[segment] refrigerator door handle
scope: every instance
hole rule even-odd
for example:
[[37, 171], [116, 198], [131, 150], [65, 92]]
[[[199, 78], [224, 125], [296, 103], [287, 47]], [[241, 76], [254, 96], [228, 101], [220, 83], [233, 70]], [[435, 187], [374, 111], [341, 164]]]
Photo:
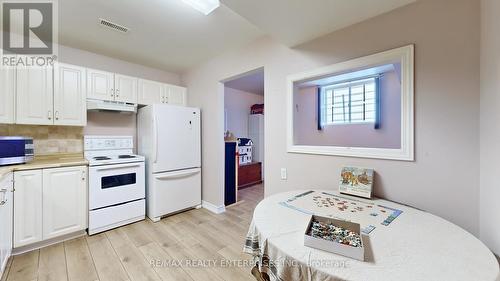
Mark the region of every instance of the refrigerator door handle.
[[181, 171], [173, 172], [163, 175], [159, 175], [155, 176], [155, 178], [160, 180], [163, 179], [174, 179], [188, 177], [195, 174], [200, 173], [201, 170], [200, 169], [197, 169], [193, 170]]
[[157, 126], [158, 128], [157, 122], [157, 118], [155, 114], [153, 122], [153, 129], [154, 133], [153, 140], [154, 141], [153, 146], [154, 152], [153, 150], [154, 158], [154, 163], [157, 163], [158, 145], [158, 131]]

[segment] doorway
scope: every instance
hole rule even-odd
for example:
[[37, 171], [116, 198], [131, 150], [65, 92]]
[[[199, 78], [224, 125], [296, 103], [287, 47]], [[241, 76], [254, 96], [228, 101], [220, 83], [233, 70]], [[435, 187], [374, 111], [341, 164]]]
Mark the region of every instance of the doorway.
[[225, 205], [228, 206], [235, 204], [244, 200], [245, 194], [254, 193], [263, 193], [264, 187], [264, 167], [265, 163], [264, 158], [265, 147], [264, 134], [264, 69], [260, 68], [237, 76], [224, 81], [224, 109], [225, 173]]

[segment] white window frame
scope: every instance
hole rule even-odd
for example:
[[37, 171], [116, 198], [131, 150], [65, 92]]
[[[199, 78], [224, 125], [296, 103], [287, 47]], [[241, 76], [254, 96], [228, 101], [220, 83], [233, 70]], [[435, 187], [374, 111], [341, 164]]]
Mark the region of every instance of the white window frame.
[[[385, 159], [407, 161], [414, 161], [414, 45], [406, 46], [371, 55], [339, 63], [314, 70], [288, 76], [287, 79], [287, 152], [294, 153], [328, 155], [351, 157]], [[351, 71], [358, 69], [368, 68], [391, 63], [400, 63], [401, 67], [401, 147], [397, 149], [329, 146], [296, 145], [294, 139], [294, 93], [298, 89], [297, 85], [302, 82], [315, 80], [321, 78]]]
[[[373, 79], [373, 83], [376, 84], [375, 78], [379, 76], [373, 76], [371, 77], [361, 77], [358, 79], [354, 79], [349, 82], [341, 82], [328, 85], [320, 87], [321, 93], [321, 99], [325, 99], [326, 91], [342, 88], [349, 88], [349, 116], [352, 116], [352, 104], [351, 98], [352, 96], [351, 91], [352, 87], [368, 84], [362, 81]], [[321, 124], [323, 126], [341, 126], [345, 125], [368, 124], [376, 124], [376, 118], [377, 112], [376, 99], [375, 101], [375, 117], [373, 121], [369, 120], [352, 121], [352, 120], [341, 122], [336, 123], [332, 121], [330, 122], [327, 121]], [[321, 100], [321, 107], [325, 107], [325, 109], [321, 108], [321, 112], [320, 114], [322, 119], [326, 120], [326, 100]], [[375, 100], [377, 94], [378, 88], [377, 90], [375, 86]], [[332, 92], [332, 97], [334, 100], [334, 92]], [[342, 84], [346, 84], [345, 86], [341, 86]], [[366, 114], [366, 110], [362, 109], [365, 111], [364, 114]]]

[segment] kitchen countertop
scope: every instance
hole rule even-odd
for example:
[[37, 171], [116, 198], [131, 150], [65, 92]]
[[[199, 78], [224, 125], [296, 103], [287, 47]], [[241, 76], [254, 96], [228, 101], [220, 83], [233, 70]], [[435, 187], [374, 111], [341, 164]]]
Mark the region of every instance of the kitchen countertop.
[[2, 177], [8, 173], [15, 171], [31, 170], [38, 169], [53, 168], [75, 166], [88, 165], [88, 161], [84, 158], [82, 154], [58, 154], [56, 155], [36, 156], [34, 160], [28, 163], [24, 164], [20, 164], [5, 166], [0, 166], [0, 177]]

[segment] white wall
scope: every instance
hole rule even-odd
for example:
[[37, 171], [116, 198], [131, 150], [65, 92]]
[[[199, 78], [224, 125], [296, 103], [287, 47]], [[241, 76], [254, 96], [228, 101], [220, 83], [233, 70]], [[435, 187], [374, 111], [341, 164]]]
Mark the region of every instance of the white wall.
[[248, 138], [249, 131], [248, 130], [248, 117], [251, 111], [250, 109], [252, 105], [256, 104], [260, 104], [264, 103], [264, 96], [235, 89], [225, 87], [224, 94], [224, 106], [227, 114], [226, 119], [227, 125], [227, 129], [233, 133], [236, 137], [241, 138]]
[[83, 130], [83, 135], [92, 135], [121, 136], [134, 136], [134, 145], [136, 149], [137, 139], [136, 114], [128, 114], [116, 112], [88, 112], [87, 117], [87, 126]]
[[[216, 205], [223, 205], [223, 87], [220, 81], [260, 67], [265, 68], [265, 98], [266, 196], [277, 192], [314, 187], [336, 190], [341, 167], [345, 165], [372, 167], [377, 171], [374, 190], [375, 195], [415, 206], [443, 217], [461, 226], [477, 235], [479, 231], [479, 59], [479, 0], [421, 0], [412, 4], [328, 35], [292, 49], [286, 47], [268, 38], [263, 38], [245, 47], [215, 58], [189, 71], [182, 77], [189, 90], [189, 103], [201, 107], [203, 111], [203, 199]], [[414, 42], [416, 48], [415, 83], [415, 128], [416, 162], [410, 162], [296, 154], [286, 153], [286, 112], [285, 107], [287, 75], [406, 45]], [[280, 180], [280, 167], [288, 168], [288, 181]]]
[[500, 51], [500, 35], [499, 31], [500, 23], [500, 17], [497, 15], [500, 10], [500, 1], [496, 0], [481, 0], [481, 6], [481, 99], [480, 104], [481, 108], [480, 123], [480, 147], [481, 151], [480, 170], [480, 238], [498, 255], [500, 255], [500, 183], [498, 177], [500, 174]]

